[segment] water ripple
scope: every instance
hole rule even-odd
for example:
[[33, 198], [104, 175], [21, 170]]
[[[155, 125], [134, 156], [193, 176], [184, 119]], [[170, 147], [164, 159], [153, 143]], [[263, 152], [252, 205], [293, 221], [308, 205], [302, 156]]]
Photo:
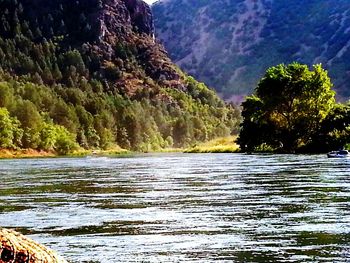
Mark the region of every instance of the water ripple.
[[14, 227], [58, 251], [72, 262], [233, 262], [348, 262], [350, 255], [350, 160], [331, 160], [323, 156], [211, 154], [194, 155], [190, 154], [170, 154], [166, 155], [142, 155], [131, 158], [106, 158], [7, 160], [0, 161], [0, 211], [3, 227]]

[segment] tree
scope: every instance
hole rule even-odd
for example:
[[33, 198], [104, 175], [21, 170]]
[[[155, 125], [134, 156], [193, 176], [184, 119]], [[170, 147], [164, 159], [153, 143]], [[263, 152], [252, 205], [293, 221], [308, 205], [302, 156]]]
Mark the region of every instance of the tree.
[[31, 101], [27, 100], [22, 100], [17, 103], [16, 107], [13, 111], [15, 115], [19, 120], [24, 131], [22, 139], [22, 146], [25, 148], [33, 148], [33, 149], [37, 148], [40, 142], [40, 130], [43, 122], [41, 117], [35, 105]]
[[321, 124], [333, 107], [335, 103], [335, 92], [331, 89], [332, 85], [327, 73], [320, 65], [315, 65], [311, 72], [306, 65], [302, 65], [298, 63], [294, 63], [287, 65], [280, 65], [269, 68], [255, 90], [255, 94], [247, 99], [242, 105], [243, 109], [242, 115], [244, 120], [241, 126], [241, 132], [238, 141], [243, 151], [255, 151], [264, 144], [274, 150], [279, 150], [285, 152], [293, 152], [312, 143], [312, 138], [320, 132]]
[[75, 141], [75, 136], [69, 132], [66, 128], [62, 126], [56, 125], [56, 135], [57, 137], [54, 148], [58, 154], [63, 155], [69, 154], [70, 153], [79, 147]]
[[0, 82], [0, 107], [8, 107], [12, 105], [14, 100], [13, 91], [10, 87], [8, 83], [4, 82]]
[[23, 134], [23, 130], [20, 128], [20, 124], [18, 120], [15, 118], [10, 117], [10, 115], [7, 109], [5, 108], [0, 108], [0, 148], [15, 148], [19, 146], [21, 138]]
[[40, 139], [39, 148], [45, 150], [52, 150], [54, 147], [57, 140], [56, 129], [55, 125], [54, 125], [51, 123], [43, 123], [43, 126], [40, 132]]

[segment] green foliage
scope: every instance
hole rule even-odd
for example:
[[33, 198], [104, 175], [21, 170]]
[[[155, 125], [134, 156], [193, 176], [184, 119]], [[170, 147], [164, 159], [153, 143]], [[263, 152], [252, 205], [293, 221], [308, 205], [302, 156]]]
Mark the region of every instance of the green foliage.
[[350, 143], [350, 104], [336, 104], [328, 115], [322, 123], [320, 131], [318, 135], [313, 137], [312, 143], [309, 147], [308, 151], [330, 151], [336, 149], [341, 149], [345, 146]]
[[[100, 1], [53, 1], [45, 2], [45, 7], [40, 6], [40, 1], [0, 1], [0, 10], [7, 10], [2, 16], [0, 26], [0, 107], [4, 109], [2, 113], [3, 127], [0, 137], [1, 148], [30, 148], [66, 154], [78, 147], [89, 149], [101, 148], [106, 149], [118, 145], [130, 150], [151, 151], [173, 146], [181, 147], [208, 140], [218, 136], [226, 136], [238, 130], [239, 118], [239, 110], [231, 105], [226, 105], [215, 93], [204, 85], [185, 75], [169, 60], [161, 46], [154, 42], [153, 37], [132, 31], [124, 17], [116, 15], [116, 23], [109, 23], [108, 28], [110, 36], [103, 37], [98, 23], [93, 19], [103, 6]], [[121, 0], [118, 5], [125, 4]]]
[[20, 128], [20, 124], [18, 120], [15, 118], [10, 117], [10, 115], [6, 108], [0, 108], [0, 148], [17, 148], [23, 134], [23, 130]]
[[255, 91], [255, 95], [247, 98], [243, 105], [243, 110], [242, 115], [244, 119], [238, 142], [243, 151], [255, 151], [259, 148], [270, 148], [285, 152], [293, 152], [312, 144], [312, 139], [319, 135], [322, 127], [322, 123], [327, 117], [334, 106], [335, 100], [335, 92], [330, 89], [332, 85], [326, 71], [322, 69], [321, 65], [315, 65], [312, 72], [306, 66], [297, 63], [293, 63], [288, 65], [280, 65], [268, 69], [265, 75], [259, 83]]
[[76, 142], [75, 141], [75, 136], [68, 132], [64, 127], [60, 126], [56, 126], [55, 129], [56, 127], [56, 142], [54, 146], [54, 148], [59, 154], [64, 155], [70, 153], [76, 149], [77, 149], [78, 146]]
[[12, 91], [6, 82], [1, 82], [0, 85], [0, 107], [10, 107], [13, 103], [14, 100]]
[[[237, 129], [239, 122], [239, 110], [233, 107], [225, 105], [209, 90], [202, 84], [196, 83], [193, 79], [190, 93], [174, 89], [165, 88], [160, 90], [161, 94], [168, 100], [150, 100], [145, 98], [140, 101], [134, 100], [117, 95], [113, 96], [103, 92], [95, 93], [92, 85], [88, 83], [86, 90], [83, 94], [79, 88], [62, 88], [58, 86], [49, 87], [28, 82], [17, 81], [11, 78], [4, 82], [0, 82], [0, 89], [5, 91], [6, 96], [1, 97], [8, 109], [4, 108], [4, 123], [1, 148], [32, 148], [50, 151], [54, 150], [61, 154], [66, 154], [73, 150], [79, 145], [84, 148], [96, 148], [107, 149], [116, 144], [129, 149], [147, 152], [169, 147], [186, 147], [201, 141], [206, 141], [219, 136], [227, 136]], [[6, 77], [0, 74], [0, 78]], [[210, 94], [207, 98], [206, 94]]]
[[56, 126], [50, 123], [44, 123], [40, 133], [40, 141], [39, 148], [45, 150], [53, 150], [56, 144], [57, 140], [57, 130]]

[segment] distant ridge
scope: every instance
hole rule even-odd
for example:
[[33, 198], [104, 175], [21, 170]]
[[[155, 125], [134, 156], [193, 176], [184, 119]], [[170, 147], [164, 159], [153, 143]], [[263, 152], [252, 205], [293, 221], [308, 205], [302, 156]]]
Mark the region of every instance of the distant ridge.
[[294, 0], [288, 1], [266, 0], [217, 0], [213, 1], [205, 0], [160, 0], [151, 7], [155, 17], [156, 34], [162, 40], [172, 59], [183, 69], [207, 84], [214, 87], [228, 99], [235, 95], [241, 95], [250, 94], [267, 68], [276, 64], [296, 61], [310, 65], [321, 62], [329, 72], [339, 96], [346, 98], [350, 98], [350, 2], [346, 0]]

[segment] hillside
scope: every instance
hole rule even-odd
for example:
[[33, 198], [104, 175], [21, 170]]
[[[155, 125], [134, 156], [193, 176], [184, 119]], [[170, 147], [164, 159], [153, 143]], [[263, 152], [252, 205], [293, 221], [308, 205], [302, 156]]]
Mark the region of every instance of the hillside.
[[295, 61], [310, 65], [321, 62], [328, 71], [340, 96], [349, 98], [350, 94], [350, 32], [350, 2], [346, 0], [296, 0], [288, 1], [266, 0], [217, 0], [213, 1], [205, 0], [160, 0], [152, 6], [157, 36], [162, 40], [172, 59], [184, 70], [224, 94], [226, 99], [240, 99], [235, 96], [250, 94], [267, 68], [277, 64]]
[[88, 1], [52, 0], [6, 0], [0, 2], [1, 17], [0, 34], [0, 148], [27, 148], [49, 150], [66, 153], [79, 146], [87, 149], [96, 148], [105, 149], [117, 144], [123, 148], [146, 151], [175, 146], [179, 147], [229, 134], [237, 127], [237, 110], [224, 104], [215, 93], [202, 84], [187, 76], [172, 63], [164, 49], [154, 38], [153, 20], [150, 7], [141, 0], [92, 0]]

